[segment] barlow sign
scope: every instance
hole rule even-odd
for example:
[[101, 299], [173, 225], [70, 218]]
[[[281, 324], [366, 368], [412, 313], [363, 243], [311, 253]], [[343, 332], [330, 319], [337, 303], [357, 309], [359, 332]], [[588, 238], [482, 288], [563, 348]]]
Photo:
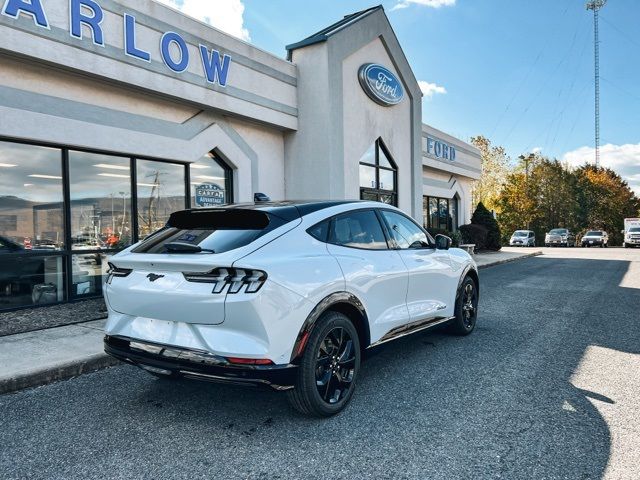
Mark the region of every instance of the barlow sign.
[[378, 64], [369, 63], [361, 66], [358, 73], [359, 82], [365, 92], [372, 100], [381, 105], [386, 106], [390, 106], [395, 105], [401, 102], [404, 96], [404, 91], [400, 81], [393, 72], [383, 66]]
[[[103, 30], [104, 11], [96, 0], [68, 0], [69, 36], [83, 41], [83, 26], [90, 31], [92, 40], [95, 45], [105, 47], [105, 36], [110, 33]], [[160, 56], [167, 68], [176, 73], [181, 73], [186, 71], [192, 61], [188, 47], [182, 35], [173, 31], [166, 31], [162, 35], [158, 46]], [[226, 86], [231, 62], [231, 56], [226, 54], [222, 55], [216, 50], [200, 44], [198, 48], [198, 55], [202, 68], [204, 77], [209, 84], [217, 84], [221, 86]], [[32, 18], [36, 26], [41, 27], [45, 36], [47, 31], [51, 31], [51, 27], [41, 0], [4, 0], [1, 15], [16, 19], [22, 14]], [[123, 54], [140, 61], [141, 66], [151, 62], [150, 45], [139, 45], [136, 38], [137, 25], [135, 16], [125, 12], [123, 16]]]

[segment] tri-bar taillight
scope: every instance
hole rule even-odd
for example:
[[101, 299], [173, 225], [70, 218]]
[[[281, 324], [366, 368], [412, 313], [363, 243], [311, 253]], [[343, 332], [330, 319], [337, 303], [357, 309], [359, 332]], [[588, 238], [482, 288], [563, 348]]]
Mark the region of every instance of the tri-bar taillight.
[[256, 293], [262, 286], [267, 278], [266, 272], [259, 270], [228, 267], [220, 267], [204, 273], [200, 272], [183, 272], [185, 279], [190, 282], [203, 283], [209, 283], [213, 284], [212, 293], [222, 293], [228, 284], [228, 293], [234, 294], [240, 292], [246, 284], [245, 293]]
[[116, 266], [110, 262], [108, 262], [108, 266], [106, 283], [110, 285], [112, 277], [125, 277], [129, 275], [132, 271], [132, 269], [122, 268]]

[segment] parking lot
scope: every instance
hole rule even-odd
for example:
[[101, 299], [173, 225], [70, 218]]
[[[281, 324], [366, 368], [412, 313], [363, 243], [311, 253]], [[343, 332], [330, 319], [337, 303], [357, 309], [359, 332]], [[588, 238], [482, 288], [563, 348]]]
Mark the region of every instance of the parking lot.
[[294, 413], [280, 393], [182, 381], [174, 383], [152, 377], [134, 367], [120, 366], [44, 387], [0, 397], [0, 471], [2, 478], [205, 478], [563, 478], [640, 478], [640, 333], [640, 250], [543, 248], [544, 255], [481, 270], [481, 310], [476, 331], [469, 337], [451, 337], [440, 331], [423, 333], [393, 342], [372, 353], [364, 364], [354, 402], [341, 414], [328, 420], [310, 420]]

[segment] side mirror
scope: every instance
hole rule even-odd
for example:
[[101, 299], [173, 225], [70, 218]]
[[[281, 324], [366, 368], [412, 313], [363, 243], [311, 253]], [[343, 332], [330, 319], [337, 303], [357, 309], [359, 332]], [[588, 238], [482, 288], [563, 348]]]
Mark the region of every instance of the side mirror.
[[626, 232], [623, 230], [621, 230], [621, 234], [624, 234]]
[[438, 234], [435, 238], [436, 249], [441, 250], [447, 250], [451, 247], [452, 239], [444, 235]]

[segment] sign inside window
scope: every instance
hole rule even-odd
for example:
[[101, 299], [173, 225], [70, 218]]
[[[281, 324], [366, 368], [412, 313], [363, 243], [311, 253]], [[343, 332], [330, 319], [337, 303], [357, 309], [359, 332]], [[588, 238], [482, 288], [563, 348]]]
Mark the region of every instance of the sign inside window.
[[225, 190], [216, 184], [202, 184], [195, 187], [195, 203], [197, 207], [211, 207], [225, 204]]

